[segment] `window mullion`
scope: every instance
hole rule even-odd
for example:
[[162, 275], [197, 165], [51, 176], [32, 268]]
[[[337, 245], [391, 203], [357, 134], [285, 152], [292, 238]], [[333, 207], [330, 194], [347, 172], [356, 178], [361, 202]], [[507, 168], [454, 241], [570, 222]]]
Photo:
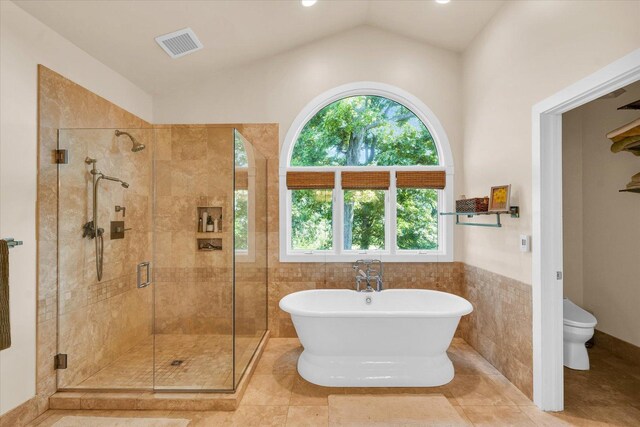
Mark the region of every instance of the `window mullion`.
[[389, 193], [389, 201], [387, 204], [389, 211], [388, 218], [386, 218], [386, 227], [388, 230], [388, 252], [391, 254], [395, 254], [397, 245], [397, 198], [396, 177], [395, 170], [391, 170]]
[[335, 170], [335, 184], [333, 194], [333, 231], [334, 253], [339, 255], [343, 253], [344, 239], [343, 233], [344, 225], [344, 195], [341, 182], [341, 174], [339, 170]]

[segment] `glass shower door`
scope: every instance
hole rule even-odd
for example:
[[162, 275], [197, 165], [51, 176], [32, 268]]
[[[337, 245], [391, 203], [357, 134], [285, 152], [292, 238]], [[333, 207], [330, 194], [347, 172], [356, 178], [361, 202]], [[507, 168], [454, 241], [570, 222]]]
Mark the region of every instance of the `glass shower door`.
[[57, 231], [58, 353], [66, 358], [66, 368], [58, 370], [58, 389], [150, 389], [152, 385], [152, 288], [137, 288], [137, 267], [140, 262], [152, 260], [152, 152], [154, 148], [154, 137], [152, 129], [59, 129], [57, 147], [65, 153], [66, 161], [58, 165], [57, 180], [57, 224], [45, 224], [43, 228]]
[[158, 147], [155, 163], [156, 191], [155, 252], [156, 258], [155, 271], [154, 325], [155, 339], [154, 364], [155, 390], [166, 391], [177, 390], [228, 391], [233, 390], [233, 130], [228, 127], [179, 125], [163, 127], [155, 130]]

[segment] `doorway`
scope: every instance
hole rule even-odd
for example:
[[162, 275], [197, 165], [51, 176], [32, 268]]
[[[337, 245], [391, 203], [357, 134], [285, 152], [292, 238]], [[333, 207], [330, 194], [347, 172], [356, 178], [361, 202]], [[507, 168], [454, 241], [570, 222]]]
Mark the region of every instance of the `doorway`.
[[640, 48], [630, 54], [535, 105], [532, 110], [533, 186], [533, 254], [532, 277], [533, 320], [533, 365], [534, 401], [541, 409], [549, 411], [560, 411], [564, 409], [563, 340], [563, 281], [562, 142], [562, 114], [632, 83], [640, 79]]

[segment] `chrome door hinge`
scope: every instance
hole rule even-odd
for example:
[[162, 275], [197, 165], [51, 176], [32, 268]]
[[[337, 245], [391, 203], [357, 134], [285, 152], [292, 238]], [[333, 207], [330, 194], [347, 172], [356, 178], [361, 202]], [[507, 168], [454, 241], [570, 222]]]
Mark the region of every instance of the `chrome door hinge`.
[[563, 279], [563, 275], [562, 271], [557, 271], [556, 274], [556, 278], [557, 280], [561, 280]]
[[68, 150], [64, 149], [55, 149], [57, 150], [53, 150], [54, 163], [57, 164], [68, 164]]
[[54, 369], [58, 370], [59, 369], [67, 369], [67, 354], [56, 354], [54, 357]]

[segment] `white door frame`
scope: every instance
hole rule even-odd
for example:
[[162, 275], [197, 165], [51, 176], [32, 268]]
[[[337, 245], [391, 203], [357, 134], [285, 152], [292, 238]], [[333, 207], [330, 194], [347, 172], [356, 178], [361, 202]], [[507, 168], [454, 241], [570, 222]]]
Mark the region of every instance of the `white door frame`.
[[533, 183], [533, 254], [532, 277], [533, 327], [533, 388], [535, 404], [543, 410], [560, 411], [564, 408], [563, 359], [563, 313], [562, 309], [563, 287], [562, 275], [563, 267], [562, 204], [562, 114], [640, 79], [640, 48], [535, 105], [532, 111]]

